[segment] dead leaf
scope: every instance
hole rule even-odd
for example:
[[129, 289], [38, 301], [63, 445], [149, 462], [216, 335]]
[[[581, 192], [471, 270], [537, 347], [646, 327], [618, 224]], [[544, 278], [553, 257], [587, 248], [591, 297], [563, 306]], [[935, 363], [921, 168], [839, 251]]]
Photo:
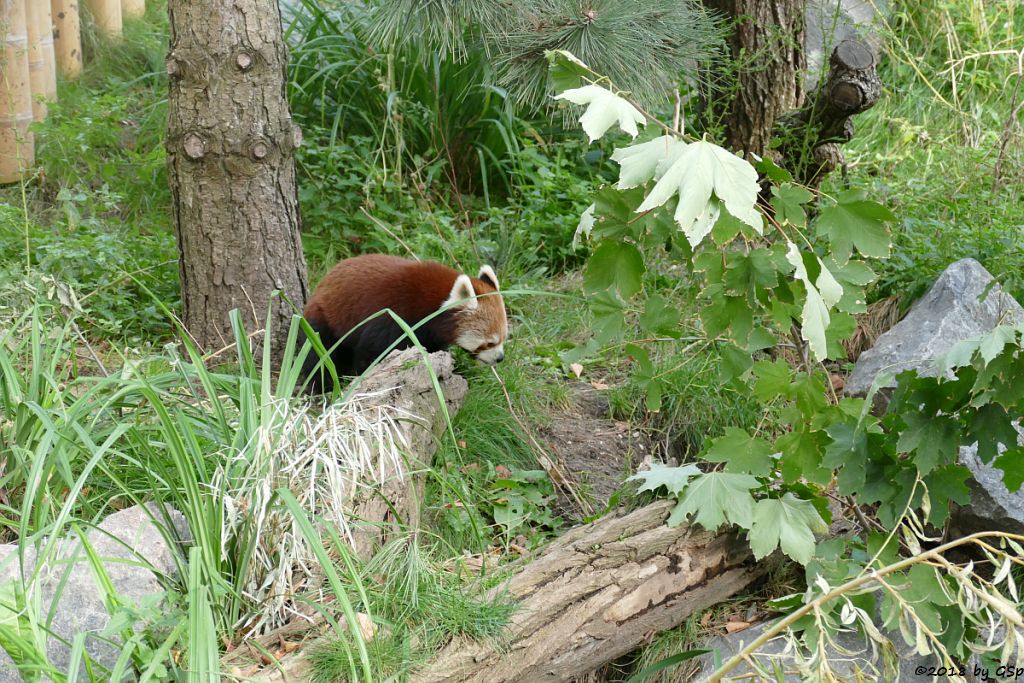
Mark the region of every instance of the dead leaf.
[[597, 381], [590, 382], [592, 387], [596, 390], [600, 391], [604, 391], [609, 389], [609, 385], [605, 383]]
[[497, 475], [501, 478], [506, 479], [510, 477], [512, 473], [508, 467], [499, 464], [495, 466], [495, 471]]
[[569, 367], [570, 371], [578, 378], [581, 377], [583, 370], [582, 364], [578, 363], [572, 363]]
[[751, 626], [750, 622], [742, 621], [730, 621], [725, 624], [725, 626], [727, 633], [731, 634], [739, 632], [745, 630]]

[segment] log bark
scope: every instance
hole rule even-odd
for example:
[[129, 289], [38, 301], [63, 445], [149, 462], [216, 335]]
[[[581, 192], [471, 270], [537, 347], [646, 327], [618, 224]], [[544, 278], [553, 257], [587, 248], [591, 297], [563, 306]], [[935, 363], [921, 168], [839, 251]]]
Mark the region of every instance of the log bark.
[[[232, 338], [228, 313], [239, 308], [250, 331], [265, 324], [272, 293], [280, 289], [300, 310], [308, 293], [305, 262], [300, 237], [294, 152], [302, 137], [289, 112], [285, 89], [286, 50], [282, 35], [280, 11], [276, 0], [168, 0], [171, 35], [167, 67], [170, 85], [167, 149], [175, 231], [179, 248], [184, 324], [204, 352], [228, 346]], [[276, 300], [269, 322], [273, 327], [275, 351], [282, 349], [293, 309]]]
[[[361, 394], [370, 396], [374, 404], [389, 407], [391, 415], [397, 415], [398, 437], [404, 444], [406, 459], [402, 472], [386, 463], [376, 482], [368, 482], [353, 494], [351, 518], [363, 520], [353, 537], [356, 553], [366, 560], [397, 533], [419, 528], [420, 510], [423, 498], [424, 474], [446, 429], [446, 420], [431, 377], [418, 350], [412, 348], [390, 354], [356, 389]], [[429, 355], [429, 363], [443, 394], [446, 411], [451, 418], [460, 408], [468, 388], [466, 380], [454, 372], [454, 360], [448, 352], [440, 351]]]
[[549, 545], [493, 593], [504, 593], [516, 600], [519, 607], [501, 639], [500, 651], [490, 644], [464, 640], [454, 641], [411, 680], [417, 683], [535, 683], [541, 681], [569, 681], [635, 649], [652, 634], [675, 627], [696, 612], [727, 599], [762, 575], [765, 567], [754, 563], [747, 543], [732, 534], [716, 534], [688, 527], [669, 528], [665, 523], [673, 504], [664, 500], [620, 517], [608, 517], [575, 529]]
[[780, 140], [776, 163], [790, 171], [799, 183], [816, 188], [822, 178], [844, 162], [841, 145], [851, 140], [854, 134], [853, 116], [871, 108], [880, 99], [882, 87], [877, 73], [875, 55], [869, 47], [858, 41], [844, 40], [836, 46], [830, 58], [830, 70], [826, 79], [807, 100], [804, 106], [780, 117], [775, 126], [774, 136]]
[[[409, 679], [414, 683], [526, 683], [572, 681], [631, 651], [647, 641], [651, 635], [677, 626], [695, 613], [729, 598], [765, 574], [767, 564], [754, 564], [748, 543], [731, 533], [717, 534], [688, 527], [669, 528], [665, 523], [673, 503], [661, 501], [624, 515], [606, 517], [587, 525], [577, 527], [539, 551], [491, 593], [513, 598], [519, 605], [504, 633], [488, 644], [461, 638], [451, 643]], [[300, 652], [282, 658], [279, 669], [263, 671], [254, 680], [280, 682], [308, 680], [311, 664]]]

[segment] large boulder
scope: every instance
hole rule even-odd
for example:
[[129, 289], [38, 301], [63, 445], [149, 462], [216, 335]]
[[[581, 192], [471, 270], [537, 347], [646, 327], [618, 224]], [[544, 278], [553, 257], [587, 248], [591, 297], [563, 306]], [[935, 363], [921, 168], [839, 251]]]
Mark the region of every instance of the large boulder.
[[[940, 276], [924, 296], [916, 302], [903, 320], [879, 337], [872, 348], [862, 353], [846, 383], [844, 391], [849, 396], [865, 396], [876, 378], [883, 372], [891, 376], [881, 387], [895, 386], [894, 376], [900, 372], [912, 369], [923, 375], [935, 375], [936, 360], [960, 341], [982, 337], [1000, 324], [1012, 324], [1024, 321], [1024, 308], [996, 284], [991, 274], [977, 260], [966, 258], [951, 264]], [[881, 407], [886, 404], [885, 391], [880, 393]]]
[[[953, 537], [961, 537], [984, 531], [1001, 531], [1024, 535], [1024, 488], [1010, 493], [1003, 480], [1004, 472], [991, 463], [985, 464], [978, 455], [978, 443], [960, 448], [959, 462], [970, 470], [972, 476], [966, 481], [970, 491], [970, 502], [965, 506], [953, 505], [950, 517], [950, 532]], [[1019, 442], [1024, 446], [1024, 428], [1017, 424]], [[999, 452], [1006, 451], [1005, 446], [999, 446]]]
[[[67, 672], [71, 664], [71, 642], [78, 633], [86, 633], [85, 648], [92, 663], [111, 670], [121, 652], [119, 634], [103, 634], [111, 619], [101, 588], [97, 583], [93, 569], [77, 536], [60, 539], [42, 562], [37, 561], [42, 545], [24, 548], [24, 566], [19, 560], [18, 545], [0, 545], [0, 595], [10, 599], [12, 585], [20, 585], [29, 594], [37, 591], [40, 598], [38, 620], [50, 633], [46, 643], [47, 660], [61, 672]], [[174, 510], [165, 519], [156, 506], [132, 507], [110, 515], [86, 534], [89, 544], [100, 559], [118, 600], [129, 607], [144, 604], [163, 594], [163, 588], [159, 576], [177, 577], [176, 555], [181, 551], [167, 543], [161, 526], [176, 539], [189, 540], [188, 528], [182, 515]], [[0, 648], [0, 683], [17, 683], [25, 679], [6, 651]], [[17, 617], [4, 607], [0, 607], [0, 622], [10, 623]], [[80, 662], [78, 681], [89, 681], [85, 665]], [[93, 669], [99, 680], [105, 680], [103, 672]]]
[[[876, 378], [882, 373], [886, 374], [875, 397], [875, 412], [884, 411], [895, 374], [911, 368], [926, 376], [937, 373], [936, 361], [960, 341], [984, 337], [998, 325], [1024, 323], [1024, 308], [1001, 289], [989, 272], [976, 260], [968, 258], [955, 262], [946, 269], [922, 298], [915, 303], [906, 317], [878, 339], [873, 347], [861, 355], [845, 385], [845, 394], [852, 396], [865, 396]], [[951, 529], [954, 534], [964, 535], [983, 530], [1000, 530], [1024, 533], [1024, 491], [1009, 492], [1003, 481], [1003, 471], [981, 461], [977, 454], [977, 444], [961, 447], [959, 459], [973, 474], [970, 480], [971, 504], [954, 508], [951, 518]]]

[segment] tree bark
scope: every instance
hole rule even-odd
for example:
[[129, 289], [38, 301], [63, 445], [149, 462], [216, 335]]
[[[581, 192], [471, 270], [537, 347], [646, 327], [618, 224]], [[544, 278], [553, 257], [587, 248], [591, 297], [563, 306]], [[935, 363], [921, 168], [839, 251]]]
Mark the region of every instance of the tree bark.
[[273, 290], [280, 290], [300, 309], [308, 294], [305, 263], [300, 236], [294, 153], [302, 135], [291, 119], [285, 92], [286, 49], [283, 41], [280, 12], [276, 0], [168, 0], [171, 34], [167, 68], [170, 82], [167, 148], [175, 232], [178, 239], [184, 326], [206, 353], [226, 346], [232, 341], [228, 312], [239, 308], [250, 332], [268, 323], [273, 326], [274, 352], [282, 348], [293, 309], [282, 301], [273, 302], [269, 321], [266, 317]]
[[711, 108], [725, 124], [725, 145], [736, 151], [764, 155], [771, 137], [774, 124], [780, 114], [801, 105], [803, 94], [801, 79], [805, 64], [804, 49], [805, 0], [705, 0], [705, 5], [734, 21], [733, 30], [727, 41], [733, 63], [740, 69], [732, 92], [710, 92], [709, 97]]

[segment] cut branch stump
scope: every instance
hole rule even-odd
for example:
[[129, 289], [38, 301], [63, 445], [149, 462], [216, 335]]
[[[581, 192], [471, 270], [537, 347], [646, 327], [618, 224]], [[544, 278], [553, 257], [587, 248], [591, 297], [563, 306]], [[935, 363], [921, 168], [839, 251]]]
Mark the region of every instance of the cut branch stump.
[[776, 162], [790, 171], [798, 182], [810, 187], [817, 187], [825, 176], [844, 162], [841, 146], [853, 138], [854, 131], [853, 116], [863, 112], [875, 105], [881, 95], [882, 85], [876, 69], [877, 60], [873, 51], [863, 43], [853, 40], [843, 40], [835, 48], [830, 58], [830, 71], [824, 83], [818, 87], [801, 108], [784, 114], [776, 121], [773, 137], [780, 139]]

